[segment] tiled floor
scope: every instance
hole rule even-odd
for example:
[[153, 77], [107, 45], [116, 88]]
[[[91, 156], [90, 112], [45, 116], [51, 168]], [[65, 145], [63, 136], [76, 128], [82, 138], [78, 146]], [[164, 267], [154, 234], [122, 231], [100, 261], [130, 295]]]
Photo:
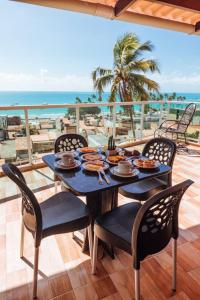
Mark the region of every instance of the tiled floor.
[[[98, 262], [98, 275], [92, 276], [89, 256], [82, 253], [77, 243], [71, 239], [71, 234], [64, 234], [42, 240], [39, 265], [40, 273], [38, 294], [40, 299], [69, 300], [69, 299], [87, 300], [101, 299], [108, 300], [134, 299], [132, 257], [121, 251], [117, 251], [116, 259], [112, 260], [106, 256]], [[141, 276], [141, 291], [142, 299], [147, 300], [155, 299], [160, 300], [166, 299], [179, 300], [200, 300], [200, 192], [200, 157], [176, 156], [173, 175], [173, 182], [177, 183], [189, 178], [195, 181], [185, 195], [180, 208], [180, 234], [178, 250], [178, 288], [175, 295], [171, 290], [171, 251], [170, 247], [159, 254], [151, 257], [142, 263]], [[7, 197], [5, 202], [0, 203], [0, 300], [26, 300], [31, 299], [32, 270], [29, 265], [19, 258], [20, 226], [20, 199], [9, 200], [13, 194], [18, 194], [15, 186], [6, 178], [1, 178], [0, 183], [0, 199]], [[52, 184], [52, 174], [47, 167], [39, 170], [25, 173], [28, 183], [34, 190], [42, 186]], [[33, 262], [33, 240], [29, 233], [25, 235], [25, 257]], [[45, 190], [41, 190], [36, 193], [37, 197], [41, 200], [54, 193], [53, 187]], [[128, 199], [120, 198], [120, 203], [125, 203]], [[42, 176], [39, 172], [45, 173], [46, 177]]]

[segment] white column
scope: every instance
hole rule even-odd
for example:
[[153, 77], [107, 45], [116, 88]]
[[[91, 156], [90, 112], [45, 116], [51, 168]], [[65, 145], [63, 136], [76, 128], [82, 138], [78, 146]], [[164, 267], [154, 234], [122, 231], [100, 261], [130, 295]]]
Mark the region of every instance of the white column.
[[141, 106], [141, 112], [140, 127], [140, 135], [141, 139], [143, 139], [143, 135], [144, 123], [144, 103], [142, 103]]
[[160, 111], [159, 122], [159, 126], [160, 126], [162, 122], [163, 112], [164, 103], [163, 102], [159, 105], [162, 105], [160, 107]]
[[32, 163], [32, 158], [31, 143], [30, 136], [29, 123], [28, 110], [24, 110], [25, 118], [26, 133], [27, 141], [28, 155], [29, 159], [29, 163], [33, 164]]
[[170, 107], [170, 102], [169, 101], [167, 102], [168, 104], [167, 117], [167, 119], [169, 119]]
[[76, 106], [76, 131], [78, 135], [79, 131], [79, 126], [80, 114], [80, 110], [78, 106]]
[[117, 137], [116, 136], [116, 103], [113, 103], [113, 138]]

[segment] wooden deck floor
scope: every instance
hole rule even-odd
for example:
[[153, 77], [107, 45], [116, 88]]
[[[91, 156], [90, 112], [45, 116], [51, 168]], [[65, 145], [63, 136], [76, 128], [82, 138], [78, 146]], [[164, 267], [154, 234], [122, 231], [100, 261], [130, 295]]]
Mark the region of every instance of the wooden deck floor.
[[[41, 248], [39, 267], [40, 272], [38, 293], [39, 299], [70, 300], [74, 299], [83, 300], [97, 299], [112, 300], [126, 300], [133, 299], [133, 282], [132, 257], [121, 251], [117, 251], [117, 258], [113, 260], [106, 256], [98, 264], [98, 276], [92, 276], [89, 256], [82, 253], [77, 243], [71, 239], [71, 234], [65, 234], [48, 238], [43, 240]], [[200, 158], [196, 157], [176, 156], [173, 179], [175, 184], [191, 177], [195, 182], [185, 195], [180, 208], [180, 234], [178, 250], [178, 288], [175, 295], [171, 290], [171, 251], [170, 246], [164, 251], [157, 255], [148, 258], [142, 263], [141, 276], [141, 289], [142, 299], [149, 300], [155, 299], [160, 300], [168, 299], [175, 300], [200, 300], [200, 192]], [[20, 199], [12, 199], [12, 195], [18, 193], [15, 187], [7, 178], [1, 178], [0, 183], [0, 198], [7, 197], [8, 201], [0, 203], [0, 300], [26, 300], [31, 299], [32, 268], [24, 261], [19, 258], [20, 226]], [[52, 173], [47, 169], [38, 170], [48, 177], [42, 176], [38, 171], [26, 172], [25, 174], [29, 184], [33, 189], [52, 183]], [[25, 256], [31, 263], [33, 260], [33, 240], [28, 232], [25, 237]], [[42, 200], [54, 192], [53, 187], [36, 193], [38, 198]], [[119, 203], [124, 203], [128, 199], [121, 198]]]

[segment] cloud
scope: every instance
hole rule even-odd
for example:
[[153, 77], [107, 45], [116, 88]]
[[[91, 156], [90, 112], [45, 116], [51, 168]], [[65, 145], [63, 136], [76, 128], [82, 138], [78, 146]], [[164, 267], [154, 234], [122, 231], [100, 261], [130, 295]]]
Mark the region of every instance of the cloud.
[[160, 85], [161, 90], [164, 91], [168, 91], [187, 92], [199, 92], [200, 82], [200, 73], [198, 73], [194, 72], [189, 74], [184, 74], [180, 72], [173, 72], [169, 74], [157, 74], [153, 76], [153, 79], [157, 81]]
[[[52, 74], [45, 68], [41, 68], [39, 72], [35, 74], [29, 73], [17, 72], [19, 73], [12, 73], [0, 72], [0, 90], [9, 90], [7, 91], [16, 90], [21, 91], [19, 90], [44, 91], [93, 91], [92, 81], [89, 75], [66, 74], [62, 76], [56, 76]], [[161, 91], [166, 92], [176, 91], [177, 92], [199, 92], [200, 82], [200, 73], [196, 72], [185, 74], [173, 70], [170, 74], [166, 73], [150, 75], [151, 78], [159, 83]]]
[[47, 91], [62, 91], [60, 90], [69, 91], [88, 91], [92, 90], [92, 81], [89, 76], [73, 74], [67, 74], [63, 76], [56, 76], [49, 74], [48, 69], [41, 69], [39, 74], [17, 73], [8, 73], [0, 72], [0, 90], [29, 90], [36, 91], [40, 90]]

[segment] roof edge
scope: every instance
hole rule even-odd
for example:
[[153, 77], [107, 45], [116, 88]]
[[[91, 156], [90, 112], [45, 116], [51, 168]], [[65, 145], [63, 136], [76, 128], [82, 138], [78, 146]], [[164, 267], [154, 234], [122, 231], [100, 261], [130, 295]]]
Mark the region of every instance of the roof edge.
[[155, 27], [165, 29], [181, 32], [189, 34], [199, 35], [200, 33], [195, 31], [195, 27], [196, 26], [176, 21], [159, 18], [153, 16], [149, 16], [135, 13], [128, 11], [125, 12], [119, 16], [115, 18], [115, 12], [113, 7], [100, 4], [82, 1], [66, 0], [9, 0], [11, 1], [32, 4], [37, 5], [59, 9], [64, 10], [68, 10], [74, 12], [83, 13], [108, 19], [114, 20], [118, 20], [126, 22]]

